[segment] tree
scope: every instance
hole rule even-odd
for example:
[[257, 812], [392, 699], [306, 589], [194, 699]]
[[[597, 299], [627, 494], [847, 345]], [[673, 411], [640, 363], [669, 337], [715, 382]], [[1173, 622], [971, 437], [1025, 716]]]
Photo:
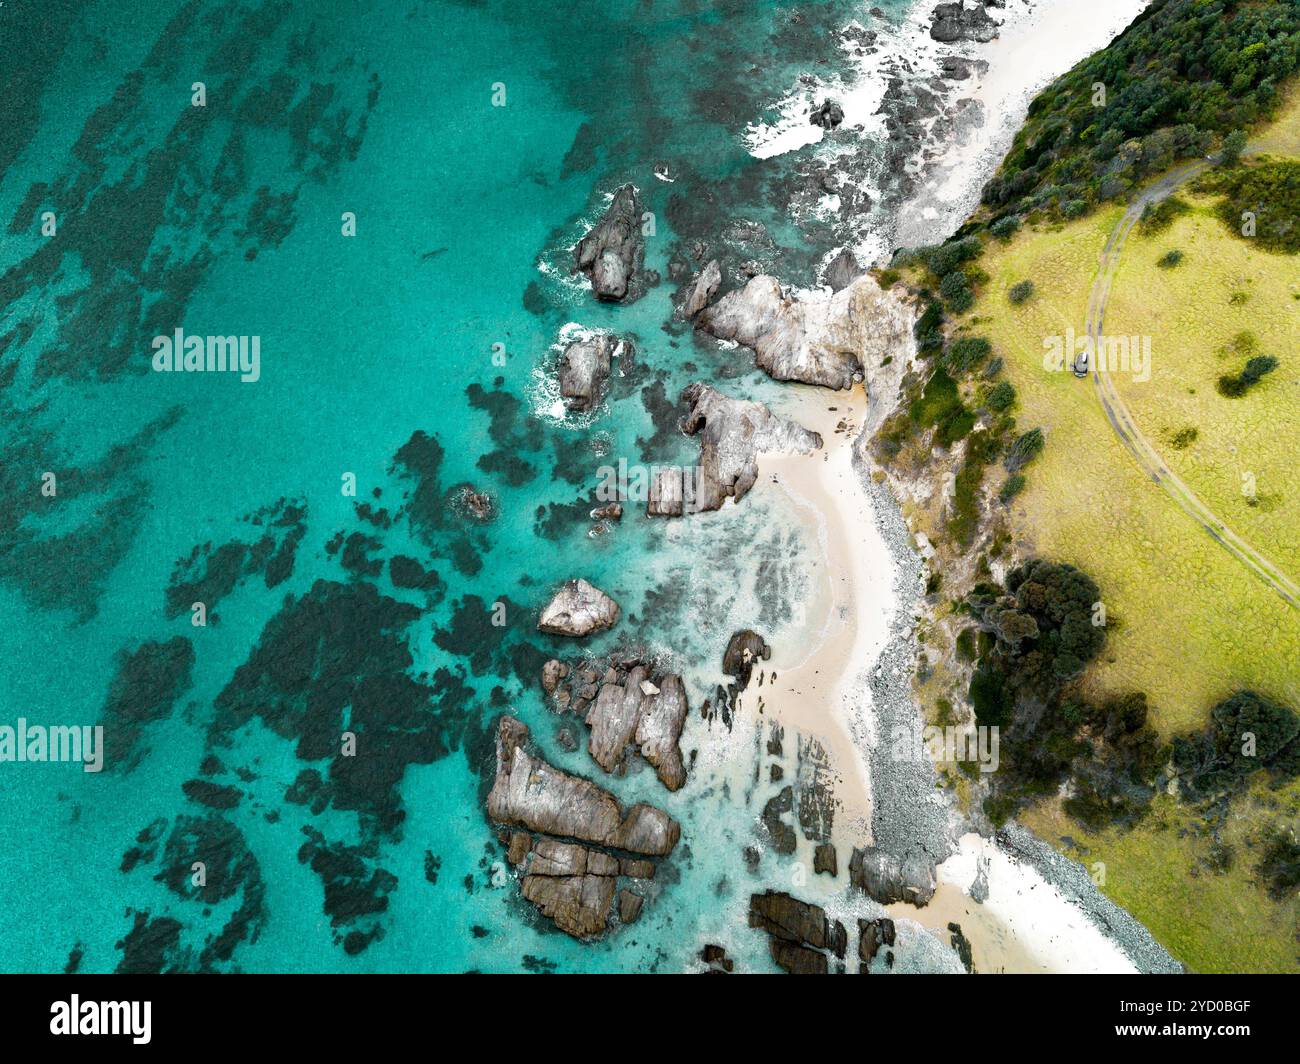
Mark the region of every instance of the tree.
[[1247, 136], [1243, 130], [1238, 129], [1231, 132], [1224, 139], [1221, 151], [1221, 162], [1226, 167], [1235, 167], [1240, 161], [1241, 155], [1247, 144]]

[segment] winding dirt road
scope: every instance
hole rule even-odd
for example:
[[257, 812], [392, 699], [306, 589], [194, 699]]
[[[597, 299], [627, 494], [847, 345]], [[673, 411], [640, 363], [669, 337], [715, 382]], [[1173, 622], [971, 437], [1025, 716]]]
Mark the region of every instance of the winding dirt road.
[[1144, 190], [1125, 212], [1110, 235], [1101, 255], [1098, 275], [1090, 295], [1087, 314], [1087, 331], [1091, 341], [1091, 372], [1098, 397], [1115, 433], [1146, 474], [1156, 483], [1210, 536], [1232, 555], [1252, 570], [1293, 607], [1300, 608], [1300, 587], [1272, 562], [1229, 528], [1167, 465], [1139, 427], [1115, 386], [1112, 373], [1102, 371], [1096, 353], [1102, 350], [1103, 324], [1109, 296], [1127, 237], [1148, 206], [1164, 199], [1179, 187], [1211, 166], [1211, 160], [1201, 160], [1178, 168]]

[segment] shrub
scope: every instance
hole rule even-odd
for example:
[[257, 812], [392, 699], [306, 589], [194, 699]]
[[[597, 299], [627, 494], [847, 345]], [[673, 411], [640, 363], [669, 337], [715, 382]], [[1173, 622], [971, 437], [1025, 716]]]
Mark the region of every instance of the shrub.
[[1248, 360], [1242, 371], [1236, 375], [1222, 375], [1218, 381], [1218, 391], [1226, 397], [1234, 398], [1243, 396], [1265, 376], [1277, 367], [1279, 361], [1271, 356], [1256, 356]]
[[924, 356], [931, 356], [942, 351], [944, 339], [942, 326], [944, 321], [942, 306], [937, 301], [930, 299], [924, 311], [914, 326], [914, 334], [918, 347], [918, 353]]
[[986, 405], [995, 412], [1000, 413], [1009, 409], [1014, 403], [1016, 395], [1014, 387], [1009, 381], [1001, 381], [991, 389], [986, 399]]
[[943, 277], [940, 286], [940, 293], [943, 298], [950, 306], [955, 302], [971, 295], [969, 279], [961, 270], [954, 270]]
[[1035, 290], [1035, 286], [1031, 280], [1024, 280], [1012, 286], [1008, 292], [1008, 298], [1012, 304], [1017, 305], [1023, 304], [1033, 296]]
[[945, 277], [964, 263], [979, 256], [984, 249], [978, 236], [971, 236], [958, 240], [949, 242], [924, 252], [923, 257], [927, 266], [936, 277]]
[[1179, 265], [1183, 261], [1184, 253], [1180, 250], [1174, 249], [1165, 253], [1157, 262], [1158, 267], [1164, 269], [1170, 269]]
[[1209, 176], [1203, 180], [1203, 187], [1224, 197], [1217, 208], [1217, 214], [1235, 235], [1244, 237], [1242, 221], [1244, 212], [1252, 212], [1257, 219], [1254, 235], [1246, 238], [1270, 251], [1291, 254], [1300, 253], [1300, 159], [1271, 159], [1264, 162]]
[[1180, 429], [1172, 435], [1170, 442], [1172, 447], [1177, 450], [1184, 450], [1197, 440], [1199, 433], [1198, 429], [1192, 426], [1187, 426]]
[[1019, 436], [1012, 445], [1003, 464], [1009, 473], [1014, 473], [1020, 470], [1042, 451], [1045, 441], [1041, 429], [1035, 428]]
[[1176, 218], [1190, 212], [1191, 208], [1185, 201], [1174, 194], [1156, 203], [1149, 203], [1142, 214], [1141, 223], [1143, 230], [1151, 234], [1156, 234], [1168, 228]]
[[995, 221], [989, 228], [990, 234], [1004, 241], [1009, 241], [1012, 236], [1018, 230], [1020, 223], [1019, 218], [1013, 215], [1009, 215]]
[[1268, 893], [1274, 900], [1283, 901], [1294, 897], [1300, 885], [1300, 846], [1292, 835], [1280, 827], [1275, 826], [1267, 839], [1257, 871], [1267, 884]]
[[957, 374], [967, 373], [975, 369], [987, 358], [991, 351], [991, 344], [988, 339], [981, 337], [962, 337], [952, 343], [945, 355], [945, 364], [950, 373]]
[[999, 493], [999, 500], [1005, 504], [1009, 502], [1022, 491], [1026, 483], [1026, 479], [1023, 474], [1015, 473], [1008, 477]]

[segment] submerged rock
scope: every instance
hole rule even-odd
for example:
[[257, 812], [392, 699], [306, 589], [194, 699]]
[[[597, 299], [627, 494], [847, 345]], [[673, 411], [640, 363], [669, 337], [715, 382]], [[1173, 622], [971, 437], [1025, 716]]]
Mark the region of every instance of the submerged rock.
[[565, 347], [558, 361], [558, 378], [561, 396], [570, 411], [584, 412], [598, 405], [603, 397], [611, 369], [612, 359], [620, 350], [623, 342], [608, 334], [598, 333], [572, 342]]
[[542, 611], [538, 626], [540, 630], [549, 634], [573, 637], [582, 637], [612, 628], [618, 621], [620, 614], [619, 606], [612, 598], [582, 578], [566, 582]]
[[918, 855], [910, 855], [903, 860], [874, 846], [853, 850], [849, 865], [850, 882], [880, 904], [907, 902], [922, 908], [930, 902], [936, 890], [936, 867], [934, 862]]
[[728, 496], [739, 502], [753, 486], [758, 476], [757, 456], [762, 453], [809, 453], [822, 447], [821, 436], [793, 422], [773, 415], [763, 404], [732, 398], [698, 381], [685, 387], [680, 398], [689, 405], [689, 413], [682, 423], [684, 433], [699, 436], [701, 446], [699, 466], [693, 471], [677, 468], [657, 469], [650, 486], [647, 512], [652, 516], [673, 516], [719, 509]]
[[591, 279], [594, 293], [599, 300], [618, 302], [639, 296], [635, 284], [644, 252], [641, 231], [641, 210], [634, 185], [628, 184], [619, 188], [601, 220], [575, 247], [576, 268]]

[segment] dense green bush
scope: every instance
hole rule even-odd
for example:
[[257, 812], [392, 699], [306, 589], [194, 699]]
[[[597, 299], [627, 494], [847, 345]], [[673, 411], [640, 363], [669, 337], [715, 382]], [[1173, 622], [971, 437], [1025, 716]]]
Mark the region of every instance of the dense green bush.
[[[1234, 0], [1155, 0], [1124, 33], [1104, 49], [1081, 62], [1036, 97], [1004, 163], [983, 191], [983, 202], [1000, 214], [1021, 213], [1036, 208], [1071, 216], [1102, 201], [1124, 196], [1135, 184], [1185, 158], [1207, 154], [1219, 135], [1246, 128], [1271, 113], [1278, 99], [1278, 87], [1300, 67], [1300, 3], [1247, 3]], [[1096, 84], [1104, 86], [1105, 100], [1096, 96]]]
[[1017, 438], [1012, 445], [1003, 464], [1008, 472], [1014, 473], [1019, 471], [1043, 450], [1045, 441], [1041, 429], [1036, 428], [1026, 432]]
[[1013, 385], [1008, 381], [1001, 381], [991, 389], [986, 399], [986, 404], [993, 412], [1002, 413], [1009, 409], [1015, 401], [1016, 393]]
[[[1223, 196], [1216, 213], [1233, 233], [1253, 241], [1266, 250], [1288, 254], [1300, 254], [1300, 161], [1268, 159], [1257, 164], [1206, 175], [1197, 188]], [[1243, 220], [1248, 213], [1254, 217], [1254, 236], [1245, 236]]]
[[952, 343], [945, 355], [944, 362], [949, 372], [955, 375], [961, 375], [972, 371], [982, 364], [991, 352], [991, 342], [983, 337], [962, 337]]
[[1300, 769], [1300, 718], [1289, 708], [1253, 691], [1238, 691], [1211, 709], [1211, 723], [1201, 732], [1175, 738], [1172, 745], [1172, 760], [1178, 771], [1182, 792], [1191, 799], [1211, 799], [1238, 791], [1247, 777], [1258, 770], [1264, 769], [1283, 779], [1293, 778]]
[[1157, 262], [1157, 266], [1163, 269], [1167, 269], [1174, 268], [1182, 262], [1185, 254], [1180, 250], [1174, 248], [1164, 254]]
[[1035, 289], [1032, 280], [1024, 280], [1012, 286], [1008, 291], [1008, 298], [1012, 304], [1019, 305], [1024, 303], [1033, 296]]
[[1226, 397], [1235, 398], [1243, 396], [1265, 376], [1277, 367], [1279, 361], [1271, 356], [1255, 356], [1248, 360], [1241, 372], [1235, 375], [1228, 374], [1220, 376], [1217, 387], [1220, 393]]

